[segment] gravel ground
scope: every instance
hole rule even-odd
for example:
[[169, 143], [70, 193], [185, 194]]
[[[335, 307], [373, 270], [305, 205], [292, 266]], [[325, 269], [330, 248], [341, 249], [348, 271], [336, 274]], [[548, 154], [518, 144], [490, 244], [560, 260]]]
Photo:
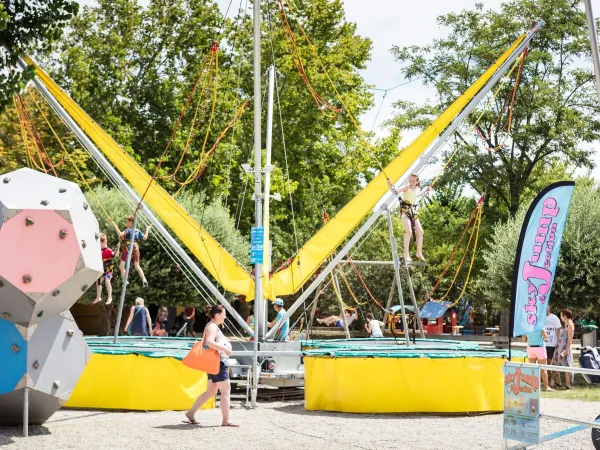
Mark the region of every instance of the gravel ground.
[[[469, 417], [459, 416], [392, 415], [365, 415], [304, 411], [303, 402], [259, 403], [257, 410], [246, 410], [237, 406], [232, 413], [232, 419], [242, 426], [236, 429], [220, 427], [220, 415], [218, 411], [201, 411], [196, 415], [202, 426], [193, 426], [182, 423], [183, 413], [170, 411], [160, 412], [119, 412], [84, 410], [60, 410], [43, 426], [31, 426], [29, 439], [21, 438], [21, 428], [0, 428], [0, 447], [8, 449], [143, 449], [191, 449], [204, 448], [249, 450], [269, 447], [281, 449], [317, 448], [342, 449], [501, 449], [502, 414]], [[593, 420], [600, 412], [600, 402], [587, 402], [546, 399], [542, 402], [545, 412], [565, 416], [572, 415], [582, 419]], [[593, 449], [589, 429], [544, 444], [537, 448], [552, 449]], [[554, 432], [569, 425], [542, 419], [542, 433]]]

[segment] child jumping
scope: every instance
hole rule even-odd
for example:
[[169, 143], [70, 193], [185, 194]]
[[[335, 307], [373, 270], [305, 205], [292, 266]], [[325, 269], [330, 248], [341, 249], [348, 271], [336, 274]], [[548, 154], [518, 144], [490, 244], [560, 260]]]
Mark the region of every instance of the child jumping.
[[91, 303], [94, 304], [101, 302], [102, 290], [102, 284], [106, 284], [107, 294], [107, 298], [106, 305], [110, 305], [112, 302], [112, 287], [111, 282], [114, 265], [113, 259], [118, 253], [107, 246], [107, 238], [104, 233], [100, 233], [99, 236], [101, 247], [103, 266], [103, 273], [96, 283], [96, 299]]
[[424, 262], [426, 261], [422, 253], [423, 237], [423, 229], [420, 222], [416, 208], [417, 199], [429, 191], [431, 187], [421, 190], [420, 180], [418, 174], [411, 174], [409, 177], [409, 184], [401, 187], [397, 191], [391, 182], [388, 178], [388, 184], [391, 191], [400, 199], [400, 206], [401, 220], [405, 230], [404, 243], [404, 259], [406, 263], [412, 262], [409, 253], [410, 240], [414, 233], [416, 237], [417, 252], [416, 257]]
[[113, 221], [114, 228], [122, 242], [121, 247], [121, 254], [120, 271], [124, 280], [125, 275], [125, 267], [129, 250], [130, 243], [133, 235], [134, 241], [133, 250], [131, 260], [142, 281], [144, 289], [148, 287], [148, 284], [143, 271], [139, 264], [140, 258], [140, 252], [138, 242], [141, 240], [147, 240], [152, 225], [147, 226], [144, 235], [139, 228], [133, 229], [134, 216], [127, 217], [127, 228], [123, 233]]

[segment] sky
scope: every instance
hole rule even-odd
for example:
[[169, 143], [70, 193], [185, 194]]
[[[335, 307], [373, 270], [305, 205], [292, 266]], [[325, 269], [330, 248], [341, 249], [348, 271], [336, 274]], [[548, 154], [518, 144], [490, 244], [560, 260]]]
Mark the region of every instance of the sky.
[[[371, 39], [373, 43], [372, 56], [365, 69], [360, 71], [366, 82], [378, 89], [387, 89], [406, 82], [400, 71], [400, 66], [389, 51], [393, 45], [404, 46], [430, 44], [433, 39], [442, 37], [448, 34], [448, 30], [437, 25], [436, 18], [441, 15], [466, 9], [471, 9], [483, 0], [428, 0], [424, 2], [404, 0], [343, 0], [347, 20], [356, 23], [358, 34]], [[375, 89], [374, 106], [360, 118], [366, 131], [375, 124], [374, 130], [378, 136], [386, 135], [386, 130], [382, 126], [383, 122], [392, 116], [394, 102], [400, 100], [410, 101], [421, 104], [435, 95], [434, 90], [416, 81], [389, 91], [384, 99], [384, 92]], [[223, 12], [231, 2], [230, 15], [235, 14], [239, 7], [239, 0], [216, 0]], [[418, 130], [410, 130], [403, 133], [402, 146], [409, 144], [418, 134]], [[485, 8], [499, 10], [502, 0], [484, 0]], [[600, 156], [596, 153], [594, 160], [597, 166], [593, 173], [596, 179], [600, 180]], [[600, 14], [600, 2], [593, 2], [594, 14], [597, 18]], [[81, 5], [95, 4], [95, 0], [78, 0]], [[137, 0], [143, 5], [149, 0]]]

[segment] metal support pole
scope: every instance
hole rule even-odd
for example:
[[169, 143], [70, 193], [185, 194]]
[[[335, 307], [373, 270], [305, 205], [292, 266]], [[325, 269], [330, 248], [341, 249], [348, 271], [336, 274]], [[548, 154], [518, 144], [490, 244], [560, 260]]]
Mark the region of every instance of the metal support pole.
[[307, 340], [310, 340], [310, 333], [312, 330], [313, 325], [318, 304], [318, 300], [320, 296], [321, 292], [321, 287], [320, 285], [317, 289], [313, 302], [310, 315], [310, 321], [307, 327]]
[[418, 328], [422, 338], [425, 339], [426, 337], [424, 332], [423, 325], [421, 320], [416, 298], [412, 282], [412, 278], [410, 272], [410, 268], [407, 266], [405, 266], [407, 275], [407, 280], [409, 288], [409, 291], [413, 306], [414, 310], [414, 319], [418, 325]]
[[395, 289], [396, 289], [396, 279], [395, 275], [394, 275], [390, 291], [386, 305], [386, 311], [384, 314], [384, 324], [387, 324], [388, 317], [389, 315], [389, 311], [391, 307]]
[[597, 37], [597, 33], [595, 21], [591, 4], [591, 0], [584, 0], [583, 2], [585, 6], [586, 16], [590, 40], [590, 44], [593, 63], [595, 75], [597, 91], [598, 97], [600, 102], [600, 62], [598, 42]]
[[[350, 334], [345, 315], [345, 311], [344, 306], [342, 300], [338, 296], [338, 302], [340, 307], [342, 323], [346, 334], [347, 339], [351, 338]], [[335, 286], [334, 286], [337, 292], [341, 295], [341, 291], [339, 286], [339, 282], [336, 274], [334, 274], [333, 277], [333, 282]]]
[[29, 414], [29, 391], [28, 387], [23, 389], [24, 393], [23, 414], [23, 437], [28, 437]]
[[[264, 246], [263, 277], [268, 277], [271, 270], [271, 257], [270, 224], [269, 220], [270, 208], [270, 182], [272, 143], [273, 117], [274, 91], [275, 70], [274, 66], [270, 66], [268, 70], [268, 96], [267, 113], [266, 136], [265, 184], [264, 189], [264, 212], [263, 216], [264, 236]], [[263, 323], [267, 324], [268, 300], [263, 298]], [[260, 339], [265, 341], [266, 326], [261, 329]]]
[[127, 286], [128, 284], [128, 278], [133, 251], [135, 240], [135, 232], [137, 225], [138, 216], [136, 212], [134, 216], [132, 228], [130, 234], [131, 238], [128, 249], [128, 254], [126, 259], [125, 272], [123, 277], [118, 312], [116, 320], [114, 332], [113, 343], [115, 344], [117, 343], [124, 304]]
[[[261, 186], [262, 166], [261, 143], [262, 134], [261, 131], [261, 58], [260, 41], [261, 21], [260, 0], [253, 0], [253, 32], [254, 74], [254, 181], [255, 187], [254, 191], [255, 209], [255, 226], [258, 228], [262, 226], [262, 190]], [[260, 376], [260, 370], [258, 362], [258, 351], [259, 341], [264, 334], [265, 323], [262, 309], [263, 303], [262, 278], [263, 280], [262, 264], [256, 262], [255, 267], [255, 298], [254, 303], [255, 325], [254, 353], [253, 364], [253, 383], [251, 395], [252, 407], [256, 407], [257, 392]]]
[[[492, 88], [504, 75], [516, 59], [529, 44], [531, 40], [545, 23], [540, 19], [518, 46], [498, 69], [488, 82], [472, 99], [462, 111], [445, 130], [432, 146], [418, 161], [414, 168], [410, 168], [409, 174], [425, 166], [428, 162], [454, 133], [464, 120], [476, 107]], [[304, 291], [302, 295], [291, 305], [286, 314], [267, 334], [267, 338], [272, 336], [285, 321], [303, 304], [306, 299], [348, 253], [354, 246], [388, 208], [397, 201], [397, 196], [389, 195], [385, 201], [369, 218], [349, 240], [320, 274]]]
[[[33, 82], [41, 94], [60, 117], [65, 124], [73, 133], [94, 159], [120, 186], [135, 204], [139, 204], [140, 198], [131, 187], [121, 176], [58, 102], [39, 79], [38, 77], [34, 77]], [[250, 336], [254, 336], [254, 332], [250, 327], [231, 305], [215, 285], [211, 282], [197, 265], [144, 203], [141, 203], [140, 210], [147, 218], [175, 252], [188, 266], [220, 303], [226, 308], [228, 312]], [[25, 71], [28, 67], [24, 60], [19, 59], [18, 65]]]
[[397, 252], [397, 249], [393, 225], [390, 213], [388, 209], [386, 212], [392, 251], [392, 256], [394, 263], [394, 271], [400, 304], [404, 335], [407, 345], [410, 345], [409, 330], [407, 325], [404, 301], [400, 276], [400, 264]]

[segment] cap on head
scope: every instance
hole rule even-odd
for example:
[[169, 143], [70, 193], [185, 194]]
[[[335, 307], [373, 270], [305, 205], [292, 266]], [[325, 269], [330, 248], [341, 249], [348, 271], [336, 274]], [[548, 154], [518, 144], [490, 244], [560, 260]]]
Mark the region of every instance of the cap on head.
[[282, 299], [278, 298], [277, 297], [274, 303], [275, 305], [280, 306], [284, 306], [284, 301]]

